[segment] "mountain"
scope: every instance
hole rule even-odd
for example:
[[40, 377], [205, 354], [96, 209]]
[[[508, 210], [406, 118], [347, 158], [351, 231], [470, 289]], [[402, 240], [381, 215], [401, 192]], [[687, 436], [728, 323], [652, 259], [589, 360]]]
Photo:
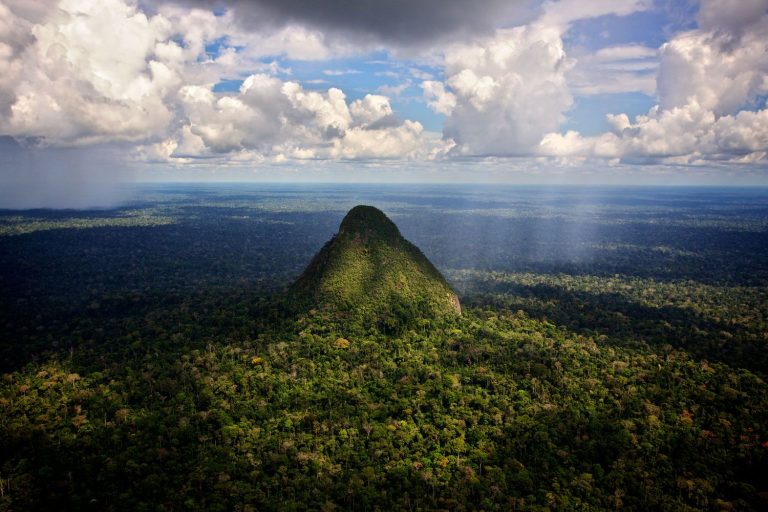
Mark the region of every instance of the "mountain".
[[417, 247], [404, 238], [395, 224], [381, 211], [371, 206], [359, 205], [350, 210], [341, 223], [338, 233], [326, 243], [291, 289], [294, 293], [311, 299], [319, 306], [348, 313], [385, 326], [417, 318], [454, 316], [462, 314], [458, 297], [440, 273]]

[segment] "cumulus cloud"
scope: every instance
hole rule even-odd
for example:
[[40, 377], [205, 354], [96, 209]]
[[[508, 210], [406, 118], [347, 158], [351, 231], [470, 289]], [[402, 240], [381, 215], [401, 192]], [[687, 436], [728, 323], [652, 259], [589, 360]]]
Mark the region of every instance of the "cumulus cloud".
[[[28, 147], [60, 147], [106, 145], [130, 147], [136, 160], [182, 164], [209, 162], [253, 163], [321, 159], [429, 159], [444, 157], [499, 157], [540, 155], [561, 158], [598, 158], [611, 160], [695, 162], [705, 160], [755, 161], [764, 158], [767, 146], [764, 97], [768, 92], [768, 0], [702, 0], [696, 29], [676, 35], [659, 49], [629, 43], [588, 52], [564, 45], [571, 26], [580, 20], [607, 15], [623, 16], [650, 8], [651, 0], [550, 0], [542, 2], [482, 0], [319, 2], [307, 0], [170, 0], [151, 5], [137, 0], [0, 0], [0, 136], [9, 135]], [[323, 60], [363, 53], [384, 47], [393, 55], [416, 47], [418, 58], [379, 73], [395, 74], [396, 85], [373, 86], [371, 91], [356, 91], [354, 101], [341, 89], [311, 90], [292, 80], [283, 59]], [[636, 92], [657, 96], [659, 106], [633, 120], [621, 112], [609, 118], [613, 130], [594, 137], [559, 131], [576, 95], [591, 95]], [[420, 86], [427, 106], [445, 117], [442, 142], [424, 130], [419, 122], [398, 118], [392, 104], [413, 100], [410, 92]], [[313, 67], [336, 81], [353, 72], [344, 60]], [[245, 78], [239, 91], [220, 92], [215, 85], [226, 78], [229, 86]], [[302, 83], [323, 84], [322, 76]]]
[[[456, 143], [455, 151], [465, 155], [512, 155], [528, 153], [539, 141], [543, 134], [556, 129], [563, 120], [563, 112], [572, 106], [572, 98], [565, 76], [572, 63], [565, 54], [559, 30], [537, 24], [496, 31], [495, 37], [472, 44], [454, 46], [445, 53], [445, 84], [455, 100], [455, 104], [445, 122], [444, 135]], [[438, 93], [443, 103], [436, 99], [438, 107], [446, 109], [454, 100], [429, 83], [426, 88]]]
[[[0, 132], [47, 145], [79, 145], [110, 141], [139, 141], [162, 136], [174, 117], [168, 101], [182, 83], [186, 63], [195, 61], [210, 34], [202, 21], [206, 13], [192, 12], [175, 21], [160, 15], [148, 17], [134, 5], [118, 0], [63, 0], [46, 17], [30, 21], [3, 4], [3, 41], [12, 41], [0, 44], [0, 55], [7, 57], [0, 65], [11, 71], [4, 74], [0, 87], [1, 103], [6, 113], [0, 120]], [[6, 26], [23, 28], [30, 36], [22, 43]], [[180, 27], [185, 27], [184, 46], [173, 39]]]
[[451, 114], [456, 105], [457, 99], [455, 95], [447, 90], [442, 82], [428, 80], [424, 80], [421, 85], [427, 103], [434, 112], [447, 115]]
[[768, 147], [768, 111], [742, 111], [737, 114], [717, 117], [710, 111], [694, 103], [682, 107], [664, 111], [655, 109], [645, 116], [638, 116], [634, 123], [630, 123], [626, 115], [611, 116], [616, 131], [593, 137], [583, 137], [572, 130], [565, 134], [551, 133], [544, 137], [541, 143], [541, 154], [560, 157], [575, 156], [590, 156], [609, 159], [624, 158], [634, 159], [647, 157], [649, 162], [659, 160], [677, 163], [695, 163], [706, 160], [715, 161], [745, 160], [752, 161], [764, 158]]
[[768, 91], [768, 5], [768, 1], [722, 2], [709, 0], [702, 2], [699, 18], [701, 28], [679, 34], [661, 47], [657, 94], [660, 102], [647, 115], [637, 116], [632, 122], [626, 114], [608, 116], [614, 131], [594, 137], [584, 137], [576, 132], [546, 134], [540, 143], [539, 153], [550, 156], [596, 157], [631, 160], [641, 158], [679, 163], [698, 163], [706, 161], [752, 162], [765, 159], [768, 148], [768, 111], [760, 101]]
[[15, 98], [14, 89], [21, 75], [24, 65], [23, 54], [26, 48], [35, 42], [31, 32], [31, 23], [24, 19], [16, 17], [7, 5], [0, 3], [0, 115], [8, 117], [10, 108]]
[[[60, 0], [57, 9], [50, 9], [44, 17], [39, 10], [0, 4], [0, 71], [0, 105], [8, 114], [0, 117], [0, 133], [35, 146], [80, 146], [131, 142], [140, 144], [133, 157], [155, 161], [186, 161], [227, 154], [232, 159], [300, 158], [405, 158], [425, 150], [421, 124], [397, 119], [387, 97], [370, 94], [350, 103], [340, 89], [332, 88], [324, 92], [308, 91], [295, 82], [284, 82], [273, 75], [287, 70], [254, 61], [273, 49], [254, 43], [276, 41], [276, 48], [286, 41], [312, 41], [315, 33], [305, 28], [289, 26], [256, 36], [228, 32], [234, 27], [232, 15], [218, 16], [211, 12], [166, 5], [150, 16], [127, 0]], [[271, 73], [251, 73], [237, 93], [214, 93], [213, 86], [224, 76], [259, 67], [274, 68]], [[210, 57], [205, 46], [224, 37], [257, 46], [251, 50], [227, 47]], [[317, 46], [303, 51], [323, 54], [321, 37]]]
[[284, 82], [270, 75], [256, 74], [246, 78], [237, 95], [216, 95], [208, 88], [200, 86], [186, 86], [179, 92], [188, 121], [175, 140], [162, 144], [155, 152], [171, 158], [205, 157], [215, 154], [248, 152], [267, 157], [304, 159], [323, 158], [357, 159], [362, 158], [403, 158], [424, 156], [425, 142], [422, 137], [423, 127], [417, 122], [397, 120], [388, 98], [370, 94], [349, 103], [341, 89], [331, 88], [324, 92], [306, 90], [296, 82]]
[[[498, 29], [492, 36], [475, 38], [473, 42], [449, 46], [445, 52], [445, 81], [428, 80], [422, 83], [425, 99], [433, 111], [447, 115], [443, 136], [455, 144], [452, 154], [468, 156], [508, 156], [529, 155], [535, 151], [543, 136], [556, 130], [565, 119], [564, 115], [573, 105], [572, 87], [569, 80], [577, 61], [567, 55], [562, 38], [571, 24], [577, 20], [611, 14], [624, 15], [648, 8], [649, 2], [642, 0], [619, 0], [612, 2], [593, 0], [546, 1], [542, 6], [539, 18], [529, 24], [508, 29]], [[624, 60], [633, 60], [636, 56], [607, 54], [594, 56], [594, 66], [613, 64], [617, 66]], [[596, 86], [584, 79], [583, 89]], [[647, 78], [641, 87], [645, 90], [649, 88]], [[625, 83], [621, 90], [636, 88]]]
[[[684, 106], [692, 99], [719, 115], [732, 112], [766, 91], [766, 75], [768, 71], [768, 53], [766, 43], [768, 39], [768, 18], [764, 13], [761, 17], [745, 19], [742, 25], [734, 28], [732, 19], [721, 25], [715, 25], [708, 29], [693, 30], [679, 35], [663, 45], [660, 50], [661, 60], [658, 83], [658, 91], [661, 108], [666, 109]], [[707, 6], [720, 3], [711, 1], [702, 3], [702, 9], [712, 9]], [[763, 1], [763, 14], [768, 8], [768, 1]]]

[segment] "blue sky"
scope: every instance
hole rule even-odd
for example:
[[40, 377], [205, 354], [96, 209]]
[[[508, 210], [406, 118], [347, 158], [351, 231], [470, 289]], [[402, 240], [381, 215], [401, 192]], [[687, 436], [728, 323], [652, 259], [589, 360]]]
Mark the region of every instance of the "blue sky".
[[[412, 76], [428, 75], [438, 80], [444, 77], [440, 66], [408, 59], [401, 59], [386, 50], [379, 49], [368, 53], [320, 61], [295, 60], [279, 54], [265, 56], [261, 61], [265, 66], [274, 63], [285, 72], [278, 73], [283, 79], [299, 81], [306, 89], [322, 91], [332, 87], [342, 89], [350, 100], [359, 99], [372, 92], [382, 92], [390, 97], [395, 112], [403, 118], [418, 120], [427, 130], [440, 132], [446, 117], [429, 109], [424, 101], [419, 78]], [[563, 39], [568, 50], [595, 52], [603, 48], [632, 44], [652, 48], [659, 48], [672, 34], [695, 27], [696, 4], [686, 1], [656, 2], [651, 9], [625, 16], [607, 15], [574, 22]], [[562, 128], [592, 135], [604, 132], [608, 127], [605, 114], [625, 112], [632, 117], [646, 113], [657, 101], [654, 94], [633, 92], [590, 95], [576, 95], [573, 108], [568, 111]], [[245, 72], [240, 78], [228, 77], [215, 84], [215, 92], [236, 92], [249, 73]], [[208, 45], [205, 50], [212, 59], [216, 57], [229, 46], [225, 37]]]
[[[361, 0], [353, 10], [344, 1], [280, 0], [164, 0], [152, 3], [135, 0], [55, 0], [44, 6], [19, 0], [5, 0], [1, 7], [0, 42], [6, 50], [0, 56], [0, 141], [5, 149], [0, 162], [0, 183], [22, 186], [31, 176], [39, 183], [55, 173], [71, 173], [74, 179], [130, 180], [183, 179], [333, 180], [571, 182], [599, 179], [612, 183], [768, 184], [768, 0], [388, 0]], [[111, 161], [108, 174], [91, 162]]]

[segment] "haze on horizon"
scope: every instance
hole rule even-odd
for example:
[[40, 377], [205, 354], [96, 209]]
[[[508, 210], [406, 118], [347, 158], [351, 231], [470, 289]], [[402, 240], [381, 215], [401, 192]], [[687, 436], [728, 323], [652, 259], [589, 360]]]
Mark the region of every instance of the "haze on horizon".
[[472, 182], [589, 184], [768, 185], [768, 0], [526, 0], [360, 1], [353, 8], [343, 1], [276, 0], [0, 0], [0, 208], [101, 206], [120, 199], [119, 183], [154, 181]]

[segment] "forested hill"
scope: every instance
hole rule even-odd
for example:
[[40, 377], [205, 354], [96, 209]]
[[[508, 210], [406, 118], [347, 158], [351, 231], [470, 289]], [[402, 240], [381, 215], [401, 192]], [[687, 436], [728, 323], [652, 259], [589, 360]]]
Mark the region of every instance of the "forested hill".
[[458, 298], [441, 274], [419, 249], [403, 237], [395, 224], [382, 212], [374, 207], [361, 205], [351, 209], [341, 223], [338, 233], [326, 243], [291, 289], [293, 295], [309, 297], [316, 305], [333, 311], [346, 313], [357, 319], [384, 327], [395, 328], [417, 318], [460, 314], [461, 310]]

